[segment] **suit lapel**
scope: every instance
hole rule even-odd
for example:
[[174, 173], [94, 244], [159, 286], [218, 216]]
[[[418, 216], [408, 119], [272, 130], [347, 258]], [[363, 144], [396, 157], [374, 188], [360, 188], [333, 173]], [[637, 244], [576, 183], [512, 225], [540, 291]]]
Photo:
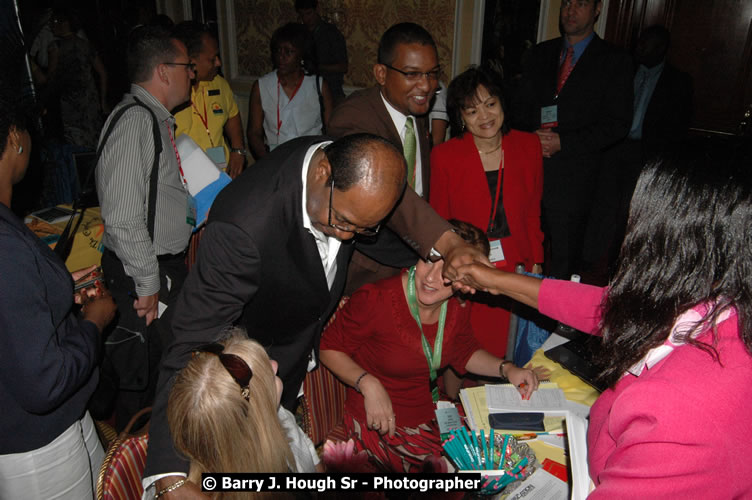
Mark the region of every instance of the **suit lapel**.
[[378, 134], [392, 143], [404, 154], [402, 142], [400, 137], [400, 133], [396, 128], [386, 107], [381, 96], [379, 88], [375, 87], [371, 96], [373, 107], [376, 111], [376, 116], [380, 124], [381, 132]]
[[294, 216], [294, 221], [288, 242], [294, 255], [299, 259], [300, 268], [306, 271], [300, 273], [300, 279], [306, 279], [316, 292], [320, 292], [325, 295], [328, 291], [326, 277], [314, 236], [303, 225], [302, 208], [302, 193], [303, 189], [302, 176], [303, 160], [308, 149], [316, 140], [298, 149], [299, 154], [292, 155], [291, 159], [297, 167], [296, 172], [292, 212]]

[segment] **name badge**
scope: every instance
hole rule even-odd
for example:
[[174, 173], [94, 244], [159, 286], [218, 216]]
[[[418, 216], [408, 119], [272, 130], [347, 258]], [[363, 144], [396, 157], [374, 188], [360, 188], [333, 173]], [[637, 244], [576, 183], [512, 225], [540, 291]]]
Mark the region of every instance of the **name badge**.
[[494, 264], [497, 268], [500, 267], [504, 267], [505, 262], [505, 258], [502, 246], [500, 239], [489, 239], [490, 246], [490, 250], [489, 257], [490, 262]]
[[435, 414], [441, 435], [447, 433], [454, 429], [463, 427], [463, 425], [457, 409], [453, 404], [449, 407], [440, 407], [435, 410]]
[[541, 108], [541, 128], [552, 128], [558, 126], [558, 109], [557, 105], [549, 105]]
[[220, 146], [216, 146], [218, 147], [213, 147], [206, 150], [207, 155], [215, 164], [219, 164], [226, 163], [225, 152], [224, 148]]
[[207, 91], [208, 96], [216, 96], [220, 95], [220, 89], [212, 89]]
[[186, 194], [186, 198], [187, 202], [186, 207], [186, 223], [192, 227], [196, 227], [197, 213], [197, 206], [194, 197], [187, 193]]

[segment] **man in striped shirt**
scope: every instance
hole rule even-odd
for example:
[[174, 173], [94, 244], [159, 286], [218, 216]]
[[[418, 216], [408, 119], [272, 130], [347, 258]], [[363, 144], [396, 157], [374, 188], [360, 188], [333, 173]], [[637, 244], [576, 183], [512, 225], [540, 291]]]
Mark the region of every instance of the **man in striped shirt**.
[[[184, 255], [195, 220], [174, 141], [175, 120], [170, 110], [188, 100], [194, 70], [184, 45], [161, 28], [143, 27], [133, 32], [129, 41], [127, 62], [131, 88], [107, 120], [100, 141], [101, 154], [96, 169], [97, 188], [104, 226], [102, 266], [106, 280], [120, 313], [117, 327], [107, 339], [103, 383], [110, 377], [113, 387], [120, 389], [116, 410], [118, 427], [122, 426], [134, 412], [152, 402], [161, 347], [169, 342], [169, 317], [163, 317], [159, 328], [159, 313], [178, 293], [186, 274]], [[156, 178], [151, 178], [154, 165], [158, 168]]]

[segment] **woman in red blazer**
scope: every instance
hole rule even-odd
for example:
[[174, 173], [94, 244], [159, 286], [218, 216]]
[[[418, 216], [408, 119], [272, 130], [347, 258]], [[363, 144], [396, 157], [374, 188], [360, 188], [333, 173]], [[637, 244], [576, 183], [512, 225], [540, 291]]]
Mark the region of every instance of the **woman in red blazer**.
[[[538, 137], [534, 134], [509, 129], [505, 124], [501, 87], [496, 76], [489, 69], [471, 68], [455, 78], [449, 85], [447, 99], [452, 139], [435, 147], [431, 154], [430, 204], [442, 217], [460, 219], [487, 230], [488, 237], [501, 247], [503, 258], [492, 249], [491, 258], [498, 268], [513, 272], [517, 263], [523, 263], [528, 271], [539, 272], [543, 259], [543, 237], [540, 227], [540, 208], [543, 180], [541, 147]], [[498, 357], [505, 355], [508, 333], [510, 300], [477, 293], [472, 300], [482, 302], [473, 307], [472, 326], [482, 347]]]

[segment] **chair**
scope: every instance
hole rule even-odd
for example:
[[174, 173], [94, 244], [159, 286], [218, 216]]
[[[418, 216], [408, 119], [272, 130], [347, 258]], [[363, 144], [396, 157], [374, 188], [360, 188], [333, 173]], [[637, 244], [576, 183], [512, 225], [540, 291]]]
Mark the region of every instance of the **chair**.
[[[343, 422], [346, 387], [326, 366], [320, 365], [317, 369], [307, 373], [303, 385], [304, 396], [302, 400], [303, 418], [303, 428], [316, 447], [323, 444], [326, 439], [330, 439], [334, 441], [343, 441], [347, 439]], [[345, 305], [349, 298], [346, 296], [341, 299], [335, 312], [326, 324], [327, 328], [333, 321], [337, 312]], [[327, 333], [325, 328], [322, 336]]]
[[131, 434], [132, 428], [140, 417], [151, 412], [150, 406], [140, 411], [132, 417], [130, 421], [114, 442], [110, 445], [98, 475], [96, 494], [97, 500], [139, 500], [143, 492], [141, 480], [145, 466], [148, 443], [148, 423], [135, 434]]
[[304, 430], [311, 439], [315, 446], [320, 446], [327, 438], [336, 441], [345, 441], [346, 437], [343, 421], [346, 386], [339, 381], [324, 365], [307, 374], [304, 380], [304, 396], [302, 400], [303, 410]]

